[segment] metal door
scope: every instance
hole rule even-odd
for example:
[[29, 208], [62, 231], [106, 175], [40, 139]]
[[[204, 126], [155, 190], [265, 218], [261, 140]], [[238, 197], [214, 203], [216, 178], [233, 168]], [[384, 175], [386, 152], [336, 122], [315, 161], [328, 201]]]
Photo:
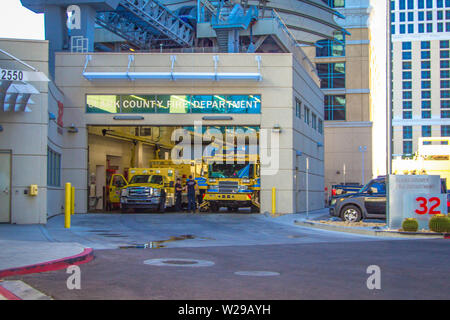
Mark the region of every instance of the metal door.
[[10, 223], [10, 215], [11, 193], [11, 151], [6, 151], [0, 150], [0, 223]]

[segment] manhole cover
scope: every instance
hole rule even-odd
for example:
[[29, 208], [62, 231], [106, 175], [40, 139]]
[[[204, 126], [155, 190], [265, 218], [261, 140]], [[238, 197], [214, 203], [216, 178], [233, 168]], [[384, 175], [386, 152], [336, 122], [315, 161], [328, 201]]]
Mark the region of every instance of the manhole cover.
[[144, 264], [156, 266], [171, 266], [192, 267], [206, 267], [213, 266], [215, 262], [204, 260], [189, 259], [171, 258], [160, 258], [158, 259], [152, 259], [146, 260], [145, 259]]
[[234, 273], [234, 274], [242, 276], [278, 276], [281, 274], [277, 272], [263, 271], [238, 271]]

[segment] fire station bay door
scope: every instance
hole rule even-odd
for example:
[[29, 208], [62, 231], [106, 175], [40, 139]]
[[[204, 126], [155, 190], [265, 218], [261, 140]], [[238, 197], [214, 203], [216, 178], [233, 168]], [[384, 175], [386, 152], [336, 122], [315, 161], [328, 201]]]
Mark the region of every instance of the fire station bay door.
[[11, 155], [10, 151], [4, 151], [0, 150], [0, 223], [10, 223], [10, 208], [11, 186]]

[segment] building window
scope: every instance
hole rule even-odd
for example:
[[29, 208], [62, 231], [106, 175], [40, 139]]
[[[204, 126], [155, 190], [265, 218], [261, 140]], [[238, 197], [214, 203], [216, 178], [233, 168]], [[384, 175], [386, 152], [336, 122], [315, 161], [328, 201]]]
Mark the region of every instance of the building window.
[[421, 84], [421, 88], [424, 89], [430, 89], [431, 87], [431, 81], [422, 81]]
[[311, 118], [311, 125], [313, 129], [317, 129], [317, 117], [315, 113], [312, 113]]
[[421, 94], [422, 99], [431, 99], [431, 91], [422, 91]]
[[412, 101], [403, 101], [403, 109], [412, 109]]
[[58, 153], [54, 151], [50, 148], [48, 148], [47, 153], [47, 185], [49, 186], [53, 186], [57, 187], [61, 186], [61, 154]]
[[429, 126], [422, 126], [422, 137], [431, 137], [431, 126], [427, 125]]
[[317, 64], [317, 68], [318, 74], [321, 80], [321, 88], [345, 88], [345, 63], [330, 63], [326, 64]]
[[421, 59], [430, 59], [430, 51], [421, 51]]
[[449, 48], [449, 40], [441, 40], [440, 43], [440, 48], [442, 49]]
[[403, 111], [403, 119], [412, 119], [412, 112], [410, 111]]
[[403, 77], [403, 79], [407, 79], [408, 80], [412, 79], [412, 75], [411, 71], [404, 71], [402, 75]]
[[450, 98], [450, 90], [442, 90], [440, 96], [442, 98]]
[[405, 60], [411, 60], [412, 55], [410, 51], [404, 51], [406, 52], [402, 52], [402, 59]]
[[316, 43], [321, 47], [316, 47], [316, 57], [336, 57], [345, 56], [345, 36], [343, 32], [338, 31], [333, 33], [334, 37], [337, 41], [330, 40], [328, 39], [320, 40]]
[[429, 71], [422, 71], [421, 74], [422, 79], [430, 79], [431, 77], [431, 72]]
[[442, 79], [450, 78], [450, 70], [441, 70], [440, 73], [441, 80]]
[[403, 141], [403, 154], [406, 155], [411, 155], [412, 153], [412, 141]]
[[318, 132], [321, 134], [323, 134], [323, 121], [324, 120], [320, 119], [318, 121]]
[[345, 95], [326, 95], [325, 98], [324, 108], [325, 120], [346, 120], [346, 99]]
[[310, 125], [310, 109], [308, 107], [304, 106], [304, 120], [306, 124]]
[[403, 91], [403, 99], [412, 99], [412, 91]]
[[450, 110], [441, 110], [441, 118], [446, 119], [450, 118]]
[[412, 139], [412, 126], [403, 126], [403, 139]]
[[403, 70], [411, 70], [412, 68], [412, 63], [410, 62], [403, 62], [402, 64]]
[[442, 59], [449, 58], [450, 56], [450, 51], [448, 50], [441, 50], [440, 53], [440, 58], [444, 58]]
[[431, 101], [429, 100], [426, 100], [422, 101], [422, 109], [431, 109]]
[[444, 137], [450, 137], [450, 125], [441, 125], [441, 136]]
[[408, 90], [408, 89], [412, 89], [412, 82], [410, 81], [403, 81], [402, 85], [403, 87], [401, 88]]
[[341, 8], [345, 7], [345, 0], [322, 0], [323, 2], [332, 8]]
[[408, 42], [402, 42], [402, 50], [411, 50], [412, 48], [412, 44], [409, 40]]
[[441, 80], [441, 88], [445, 88], [446, 89], [450, 88], [450, 81], [448, 80]]
[[429, 69], [431, 68], [431, 64], [430, 61], [422, 61], [421, 64], [421, 68], [424, 69]]
[[421, 41], [421, 49], [430, 49], [430, 41]]
[[296, 103], [295, 108], [295, 114], [297, 118], [301, 118], [301, 106], [302, 104], [300, 100], [296, 99], [295, 100]]
[[431, 111], [427, 111], [429, 110], [425, 111], [422, 111], [422, 119], [430, 119], [431, 117]]
[[449, 68], [450, 66], [450, 61], [448, 60], [444, 60], [440, 61], [440, 67], [443, 69]]
[[441, 109], [450, 109], [450, 100], [441, 100]]

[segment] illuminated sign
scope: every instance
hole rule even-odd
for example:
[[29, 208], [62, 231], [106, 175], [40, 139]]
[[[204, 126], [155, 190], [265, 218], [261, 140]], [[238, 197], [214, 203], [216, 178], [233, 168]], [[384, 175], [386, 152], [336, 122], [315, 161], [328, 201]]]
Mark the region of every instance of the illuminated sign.
[[261, 95], [87, 95], [86, 102], [86, 112], [89, 113], [182, 113], [247, 113], [258, 114], [261, 110]]

